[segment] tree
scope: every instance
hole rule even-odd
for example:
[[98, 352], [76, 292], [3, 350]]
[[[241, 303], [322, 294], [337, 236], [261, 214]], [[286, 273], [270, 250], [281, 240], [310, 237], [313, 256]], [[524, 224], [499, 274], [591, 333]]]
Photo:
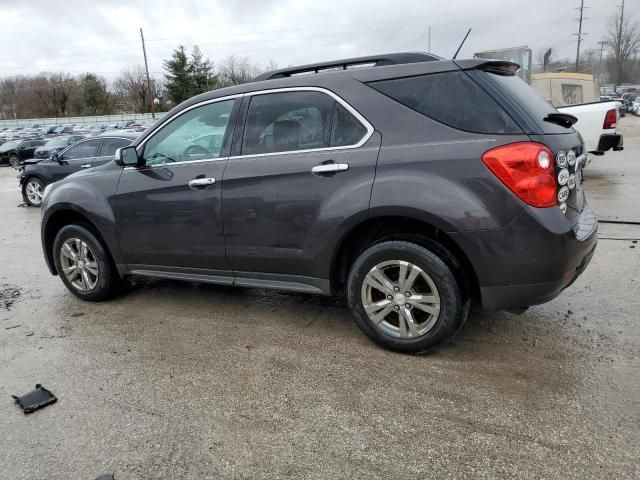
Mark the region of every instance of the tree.
[[635, 54], [640, 48], [640, 29], [637, 22], [632, 22], [629, 17], [622, 19], [616, 15], [610, 23], [608, 34], [606, 39], [611, 55], [607, 62], [607, 67], [610, 78], [617, 86], [631, 80], [634, 64], [633, 58]]
[[128, 69], [125, 71], [115, 80], [114, 85], [120, 104], [126, 110], [132, 110], [137, 113], [144, 113], [150, 110], [151, 95], [149, 91], [144, 67], [138, 66], [132, 70]]
[[258, 74], [258, 68], [255, 66], [250, 64], [247, 57], [238, 57], [234, 55], [229, 55], [222, 63], [219, 72], [222, 86], [230, 86], [245, 83], [250, 81]]
[[167, 94], [170, 100], [177, 104], [189, 98], [193, 90], [193, 86], [190, 69], [190, 63], [184, 46], [180, 45], [172, 54], [171, 59], [164, 61], [164, 68], [168, 73], [164, 75], [166, 79], [165, 86]]
[[81, 94], [81, 103], [80, 107], [83, 112], [82, 113], [94, 115], [107, 113], [110, 109], [110, 95], [108, 91], [104, 80], [93, 74], [87, 73], [82, 77], [80, 82]]
[[213, 62], [209, 58], [204, 58], [197, 44], [193, 49], [188, 67], [188, 69], [190, 76], [192, 90], [191, 94], [193, 95], [205, 92], [217, 88], [218, 78], [214, 70]]

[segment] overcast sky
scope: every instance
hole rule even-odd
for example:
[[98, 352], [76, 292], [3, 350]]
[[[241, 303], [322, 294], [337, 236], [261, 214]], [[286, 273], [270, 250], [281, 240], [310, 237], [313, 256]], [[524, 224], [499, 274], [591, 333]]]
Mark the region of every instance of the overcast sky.
[[[124, 69], [143, 64], [139, 32], [140, 27], [144, 28], [150, 71], [157, 76], [163, 75], [162, 63], [179, 43], [191, 48], [195, 43], [215, 62], [230, 54], [250, 57], [252, 64], [265, 65], [271, 60], [282, 66], [369, 54], [401, 51], [426, 51], [428, 46], [428, 28], [431, 24], [431, 51], [443, 57], [451, 57], [469, 27], [474, 29], [458, 57], [471, 57], [476, 51], [526, 45], [533, 49], [535, 59], [541, 49], [553, 47], [555, 57], [575, 57], [577, 24], [579, 0], [234, 0], [119, 0], [92, 2], [85, 0], [0, 0], [2, 31], [0, 46], [0, 76], [37, 73], [43, 71], [62, 71], [78, 74], [91, 71], [112, 79]], [[612, 15], [617, 11], [617, 0], [586, 0], [583, 49], [598, 49]], [[640, 0], [627, 0], [625, 11], [638, 19]]]

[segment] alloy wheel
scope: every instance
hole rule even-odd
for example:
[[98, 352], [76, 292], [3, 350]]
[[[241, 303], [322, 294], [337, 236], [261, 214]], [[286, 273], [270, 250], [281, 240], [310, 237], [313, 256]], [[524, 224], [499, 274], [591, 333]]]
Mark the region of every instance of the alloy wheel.
[[386, 334], [395, 337], [406, 339], [421, 337], [430, 331], [438, 320], [440, 313], [440, 298], [438, 290], [433, 280], [426, 272], [416, 265], [402, 260], [392, 260], [377, 264], [367, 273], [361, 289], [361, 300], [365, 311], [369, 319], [375, 326]]
[[62, 272], [70, 285], [78, 291], [84, 293], [90, 292], [96, 288], [99, 278], [99, 269], [97, 260], [93, 252], [86, 242], [78, 238], [70, 238], [65, 240], [60, 249], [59, 255]]
[[41, 183], [35, 180], [29, 180], [25, 188], [25, 192], [27, 197], [32, 204], [38, 207], [42, 202], [44, 191], [43, 187], [42, 187]]

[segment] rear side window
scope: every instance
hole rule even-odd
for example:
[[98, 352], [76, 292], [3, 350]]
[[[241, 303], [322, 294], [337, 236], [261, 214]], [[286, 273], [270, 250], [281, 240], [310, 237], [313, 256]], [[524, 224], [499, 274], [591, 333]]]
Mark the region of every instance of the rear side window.
[[522, 133], [521, 129], [496, 101], [463, 72], [459, 71], [432, 74], [372, 82], [367, 84], [387, 96], [424, 115], [452, 127], [470, 132], [494, 134], [513, 134]]
[[322, 92], [310, 91], [297, 91], [257, 95], [252, 98], [248, 110], [242, 146], [242, 155], [251, 155], [323, 148], [338, 146], [349, 146], [358, 144], [364, 137], [367, 132], [367, 128], [345, 108], [332, 97]]
[[118, 148], [124, 147], [130, 144], [131, 140], [124, 139], [120, 138], [104, 138], [103, 142], [101, 147], [100, 156], [113, 156]]

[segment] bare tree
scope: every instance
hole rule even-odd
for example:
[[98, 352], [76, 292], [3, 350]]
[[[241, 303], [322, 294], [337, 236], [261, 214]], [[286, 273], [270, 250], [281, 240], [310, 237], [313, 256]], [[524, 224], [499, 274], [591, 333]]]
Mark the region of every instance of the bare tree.
[[607, 67], [610, 78], [614, 83], [618, 85], [630, 80], [631, 78], [634, 66], [634, 55], [640, 48], [640, 28], [637, 22], [633, 22], [629, 17], [622, 19], [616, 15], [611, 21], [608, 33], [606, 39], [611, 55], [608, 60]]
[[121, 107], [141, 113], [145, 113], [150, 107], [151, 96], [147, 84], [145, 71], [143, 67], [138, 66], [133, 69], [128, 69], [121, 74], [114, 82], [114, 86], [116, 94], [119, 98]]
[[245, 83], [252, 80], [260, 70], [255, 65], [251, 65], [247, 57], [239, 57], [234, 55], [230, 55], [221, 62], [218, 74], [221, 86], [230, 86]]

